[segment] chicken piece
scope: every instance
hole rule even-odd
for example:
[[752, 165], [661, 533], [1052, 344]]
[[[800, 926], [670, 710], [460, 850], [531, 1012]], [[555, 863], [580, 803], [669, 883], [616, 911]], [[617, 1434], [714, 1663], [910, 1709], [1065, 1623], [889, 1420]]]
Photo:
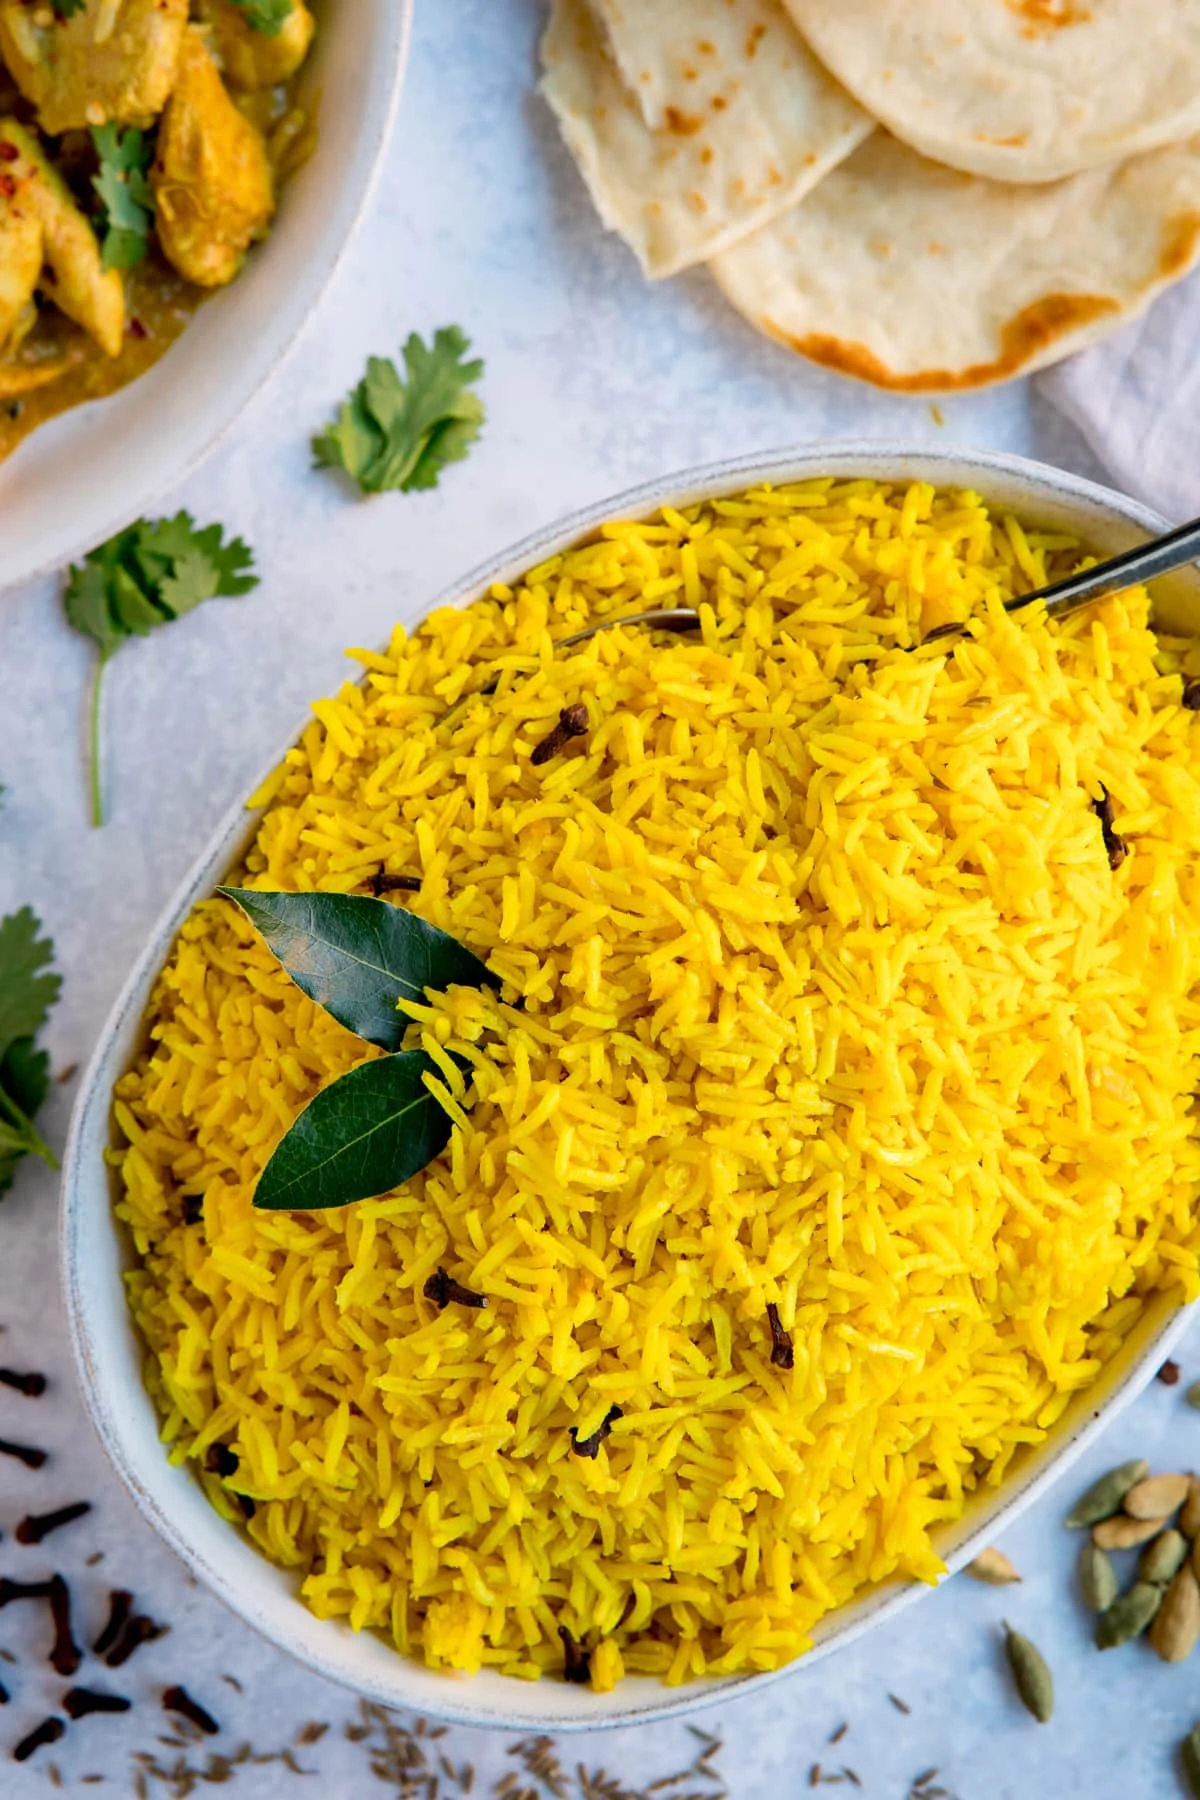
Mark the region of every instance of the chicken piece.
[[151, 178], [155, 194], [157, 235], [165, 255], [182, 276], [203, 287], [226, 285], [238, 274], [248, 244], [263, 233], [275, 209], [272, 180], [264, 137], [232, 102], [200, 31], [189, 26], [182, 47], [177, 81], [163, 116]]
[[247, 91], [271, 88], [289, 80], [306, 58], [316, 28], [314, 17], [302, 0], [292, 0], [291, 10], [278, 33], [272, 36], [253, 28], [232, 0], [201, 0], [199, 15], [208, 26], [216, 55], [230, 86]]
[[37, 108], [40, 125], [50, 136], [111, 121], [147, 125], [161, 112], [174, 82], [182, 37], [188, 18], [188, 0], [88, 0], [68, 18], [59, 19], [49, 3], [32, 6], [25, 0], [0, 0], [0, 52], [22, 94]]
[[[3, 304], [0, 300], [0, 342], [11, 338], [36, 283], [69, 318], [79, 324], [111, 357], [119, 354], [123, 343], [125, 311], [124, 286], [118, 271], [104, 271], [98, 239], [59, 175], [46, 158], [34, 134], [12, 119], [0, 120], [0, 292], [9, 293], [9, 271], [2, 257], [10, 239], [4, 234], [11, 226], [12, 242], [22, 247], [21, 272], [11, 288], [11, 300], [20, 299], [20, 306], [5, 333]], [[37, 231], [37, 265], [31, 283], [27, 274], [32, 265], [30, 219]]]

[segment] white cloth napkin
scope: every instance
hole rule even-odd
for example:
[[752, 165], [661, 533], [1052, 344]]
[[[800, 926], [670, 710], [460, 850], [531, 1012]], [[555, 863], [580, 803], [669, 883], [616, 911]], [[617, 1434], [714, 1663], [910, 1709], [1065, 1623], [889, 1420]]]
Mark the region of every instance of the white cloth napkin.
[[1117, 486], [1178, 522], [1200, 516], [1200, 274], [1199, 270], [1160, 297], [1148, 312], [1108, 340], [1036, 377], [1038, 390], [1076, 426]]

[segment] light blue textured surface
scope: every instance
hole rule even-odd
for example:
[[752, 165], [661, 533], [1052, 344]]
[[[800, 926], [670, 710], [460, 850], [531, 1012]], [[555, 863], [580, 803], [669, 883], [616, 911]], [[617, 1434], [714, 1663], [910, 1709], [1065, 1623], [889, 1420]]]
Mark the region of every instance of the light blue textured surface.
[[[342, 646], [376, 642], [462, 570], [562, 512], [674, 467], [800, 440], [870, 435], [1021, 450], [1094, 474], [1084, 450], [1023, 388], [941, 403], [942, 425], [926, 404], [882, 397], [820, 374], [752, 335], [701, 275], [649, 289], [622, 247], [602, 234], [534, 91], [536, 0], [424, 0], [390, 168], [369, 224], [295, 361], [225, 450], [176, 497], [202, 520], [219, 519], [255, 544], [265, 583], [249, 600], [216, 603], [122, 655], [109, 674], [106, 753], [112, 821], [99, 835], [87, 830], [81, 747], [89, 648], [63, 627], [49, 582], [0, 599], [0, 913], [30, 901], [56, 937], [67, 988], [49, 1035], [58, 1068], [83, 1060], [144, 933], [220, 815], [313, 697], [343, 678]], [[1167, 1670], [1136, 1648], [1098, 1657], [1070, 1589], [1075, 1540], [1059, 1529], [1057, 1495], [1019, 1523], [1003, 1544], [1027, 1579], [1004, 1594], [959, 1579], [892, 1627], [764, 1695], [700, 1718], [726, 1741], [716, 1760], [737, 1800], [798, 1794], [813, 1763], [856, 1770], [868, 1796], [901, 1800], [914, 1776], [935, 1765], [960, 1800], [1146, 1800], [1178, 1791], [1170, 1749], [1200, 1714], [1200, 1663]], [[108, 1586], [128, 1585], [174, 1632], [106, 1682], [143, 1702], [127, 1720], [89, 1720], [23, 1770], [4, 1762], [5, 1746], [52, 1707], [63, 1687], [43, 1670], [40, 1619], [26, 1607], [0, 1613], [0, 1644], [22, 1652], [20, 1669], [0, 1668], [14, 1703], [0, 1712], [0, 1793], [8, 1800], [50, 1792], [47, 1765], [56, 1759], [71, 1792], [131, 1794], [130, 1750], [157, 1748], [159, 1689], [181, 1678], [241, 1737], [273, 1750], [309, 1718], [332, 1722], [330, 1735], [298, 1757], [324, 1779], [307, 1784], [276, 1764], [249, 1770], [223, 1791], [260, 1800], [313, 1792], [345, 1798], [391, 1792], [342, 1733], [354, 1702], [264, 1647], [188, 1581], [111, 1478], [75, 1401], [55, 1282], [53, 1178], [29, 1165], [0, 1215], [0, 1363], [48, 1368], [56, 1388], [40, 1403], [0, 1391], [0, 1436], [48, 1443], [55, 1461], [37, 1475], [0, 1460], [0, 1573], [28, 1574], [59, 1565], [76, 1580], [88, 1638], [98, 1630]], [[487, 359], [488, 428], [479, 446], [432, 494], [358, 502], [308, 467], [307, 439], [358, 375], [366, 352], [393, 354], [403, 336], [457, 320]], [[1155, 1385], [1071, 1480], [1138, 1452], [1165, 1468], [1200, 1460], [1200, 1422], [1175, 1391]], [[682, 1725], [572, 1742], [563, 1761], [605, 1767], [634, 1787], [680, 1766], [696, 1748]], [[1001, 1672], [998, 1625], [1004, 1614], [1041, 1643], [1058, 1674], [1059, 1715], [1041, 1730], [1016, 1708]], [[95, 1515], [38, 1552], [13, 1546], [10, 1527], [21, 1514], [86, 1496], [98, 1501]], [[437, 1749], [478, 1767], [477, 1795], [514, 1766], [504, 1737], [454, 1730]], [[47, 1131], [61, 1143], [72, 1087], [57, 1089]], [[87, 1772], [104, 1773], [105, 1786], [75, 1788]], [[1200, 1333], [1192, 1334], [1192, 1374], [1200, 1375]], [[825, 1740], [843, 1720], [851, 1729], [834, 1749]]]

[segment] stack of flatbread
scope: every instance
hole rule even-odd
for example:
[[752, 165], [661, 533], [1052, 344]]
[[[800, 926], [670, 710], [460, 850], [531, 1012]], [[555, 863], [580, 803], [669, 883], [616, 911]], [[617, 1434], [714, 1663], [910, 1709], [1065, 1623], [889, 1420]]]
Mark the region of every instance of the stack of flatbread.
[[814, 361], [886, 388], [931, 393], [979, 387], [1042, 367], [1102, 337], [1139, 312], [1200, 259], [1200, 0], [826, 0], [555, 0], [543, 44], [543, 88], [605, 224], [622, 235], [652, 279], [705, 263], [728, 298], [756, 327]]

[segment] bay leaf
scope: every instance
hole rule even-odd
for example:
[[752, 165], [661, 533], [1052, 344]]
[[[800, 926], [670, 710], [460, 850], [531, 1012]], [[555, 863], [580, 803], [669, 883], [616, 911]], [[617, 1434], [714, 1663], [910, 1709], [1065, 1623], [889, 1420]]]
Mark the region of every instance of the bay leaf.
[[449, 1116], [423, 1083], [423, 1075], [440, 1073], [425, 1051], [410, 1050], [363, 1063], [320, 1090], [296, 1119], [271, 1156], [255, 1189], [254, 1207], [271, 1210], [315, 1210], [340, 1206], [389, 1192], [423, 1169], [445, 1148], [453, 1125]]
[[336, 894], [267, 892], [221, 886], [217, 892], [236, 903], [302, 991], [356, 1035], [387, 1050], [398, 1051], [409, 1021], [397, 1011], [397, 999], [423, 1000], [428, 989], [439, 993], [452, 985], [500, 987], [500, 981], [479, 958], [456, 939], [402, 907], [374, 898]]

